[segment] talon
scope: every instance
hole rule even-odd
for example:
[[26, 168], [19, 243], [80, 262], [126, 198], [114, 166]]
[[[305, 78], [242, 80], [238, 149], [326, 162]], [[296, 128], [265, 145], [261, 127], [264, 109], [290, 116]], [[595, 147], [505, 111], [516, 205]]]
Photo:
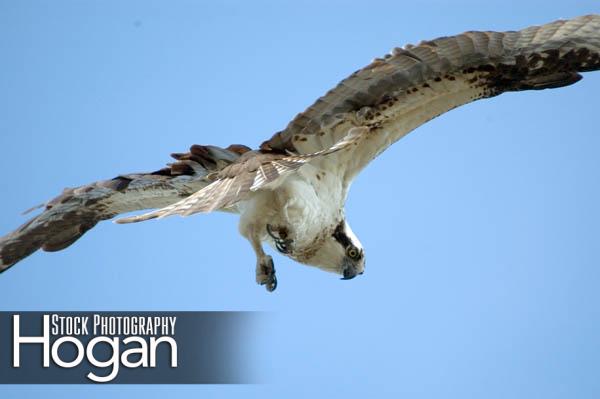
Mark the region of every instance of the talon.
[[266, 223], [266, 230], [268, 234], [274, 241], [276, 249], [280, 252], [284, 254], [289, 254], [290, 250], [289, 244], [291, 244], [293, 240], [287, 239], [288, 235], [286, 229], [280, 229], [277, 235], [275, 234], [271, 225]]
[[257, 267], [257, 271], [256, 280], [259, 285], [264, 285], [269, 293], [275, 290], [277, 286], [277, 282], [273, 260], [270, 256], [266, 256], [258, 265]]
[[277, 287], [277, 279], [274, 273], [271, 277], [270, 275], [269, 281], [266, 284], [266, 288], [268, 292], [273, 292]]
[[282, 253], [285, 254], [289, 253], [288, 242], [283, 240], [275, 240], [275, 245], [277, 250]]
[[266, 230], [269, 236], [275, 240], [277, 241], [279, 238], [273, 234], [272, 228], [270, 224], [266, 224]]

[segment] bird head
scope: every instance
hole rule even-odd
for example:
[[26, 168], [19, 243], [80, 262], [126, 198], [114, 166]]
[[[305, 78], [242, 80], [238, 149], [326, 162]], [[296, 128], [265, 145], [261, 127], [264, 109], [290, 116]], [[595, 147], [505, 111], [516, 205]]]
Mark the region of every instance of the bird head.
[[351, 279], [364, 272], [365, 264], [365, 255], [362, 245], [351, 229], [346, 220], [342, 220], [336, 225], [331, 233], [327, 235], [318, 251], [311, 257], [307, 263], [318, 267], [324, 270], [342, 275], [342, 279]]

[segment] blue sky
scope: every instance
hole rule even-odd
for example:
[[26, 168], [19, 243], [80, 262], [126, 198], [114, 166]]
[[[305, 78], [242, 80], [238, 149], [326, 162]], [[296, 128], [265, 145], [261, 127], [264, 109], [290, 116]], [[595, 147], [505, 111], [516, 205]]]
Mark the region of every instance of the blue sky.
[[[64, 252], [37, 253], [0, 276], [1, 310], [264, 310], [273, 312], [256, 341], [256, 366], [271, 384], [254, 386], [9, 386], [0, 388], [4, 397], [128, 397], [141, 392], [147, 397], [328, 397], [401, 396], [415, 398], [597, 398], [600, 393], [600, 269], [600, 219], [598, 101], [600, 74], [589, 73], [579, 84], [558, 90], [509, 94], [461, 107], [421, 127], [380, 156], [354, 182], [346, 208], [349, 221], [367, 250], [366, 274], [348, 282], [274, 254], [280, 284], [272, 295], [254, 284], [254, 257], [250, 246], [237, 233], [236, 216], [216, 214], [123, 226], [104, 222]], [[508, 30], [599, 11], [597, 1], [524, 1], [509, 7], [505, 1], [403, 2], [332, 2], [68, 1], [0, 1], [0, 167], [3, 172], [1, 235], [27, 220], [19, 213], [56, 195], [61, 189], [124, 173], [155, 170], [169, 161], [168, 153], [184, 151], [193, 143], [223, 145], [240, 142], [255, 147], [345, 76], [396, 46], [473, 29]]]

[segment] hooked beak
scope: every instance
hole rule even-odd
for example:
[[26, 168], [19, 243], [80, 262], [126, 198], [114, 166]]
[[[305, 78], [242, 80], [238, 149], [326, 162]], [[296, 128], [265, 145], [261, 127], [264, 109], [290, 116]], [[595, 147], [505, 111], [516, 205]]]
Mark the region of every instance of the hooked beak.
[[344, 276], [340, 279], [343, 280], [348, 280], [352, 279], [358, 275], [363, 274], [363, 271], [359, 272], [354, 264], [346, 260], [345, 260], [343, 264], [342, 275]]

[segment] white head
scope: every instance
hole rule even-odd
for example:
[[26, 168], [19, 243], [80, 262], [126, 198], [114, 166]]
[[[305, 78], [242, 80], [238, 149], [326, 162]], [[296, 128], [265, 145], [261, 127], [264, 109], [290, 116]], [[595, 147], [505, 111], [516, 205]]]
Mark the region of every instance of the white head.
[[350, 279], [364, 272], [365, 264], [365, 257], [362, 245], [345, 220], [342, 221], [334, 227], [332, 232], [326, 236], [321, 246], [306, 263], [320, 268], [327, 271], [337, 273], [342, 275], [344, 279]]

